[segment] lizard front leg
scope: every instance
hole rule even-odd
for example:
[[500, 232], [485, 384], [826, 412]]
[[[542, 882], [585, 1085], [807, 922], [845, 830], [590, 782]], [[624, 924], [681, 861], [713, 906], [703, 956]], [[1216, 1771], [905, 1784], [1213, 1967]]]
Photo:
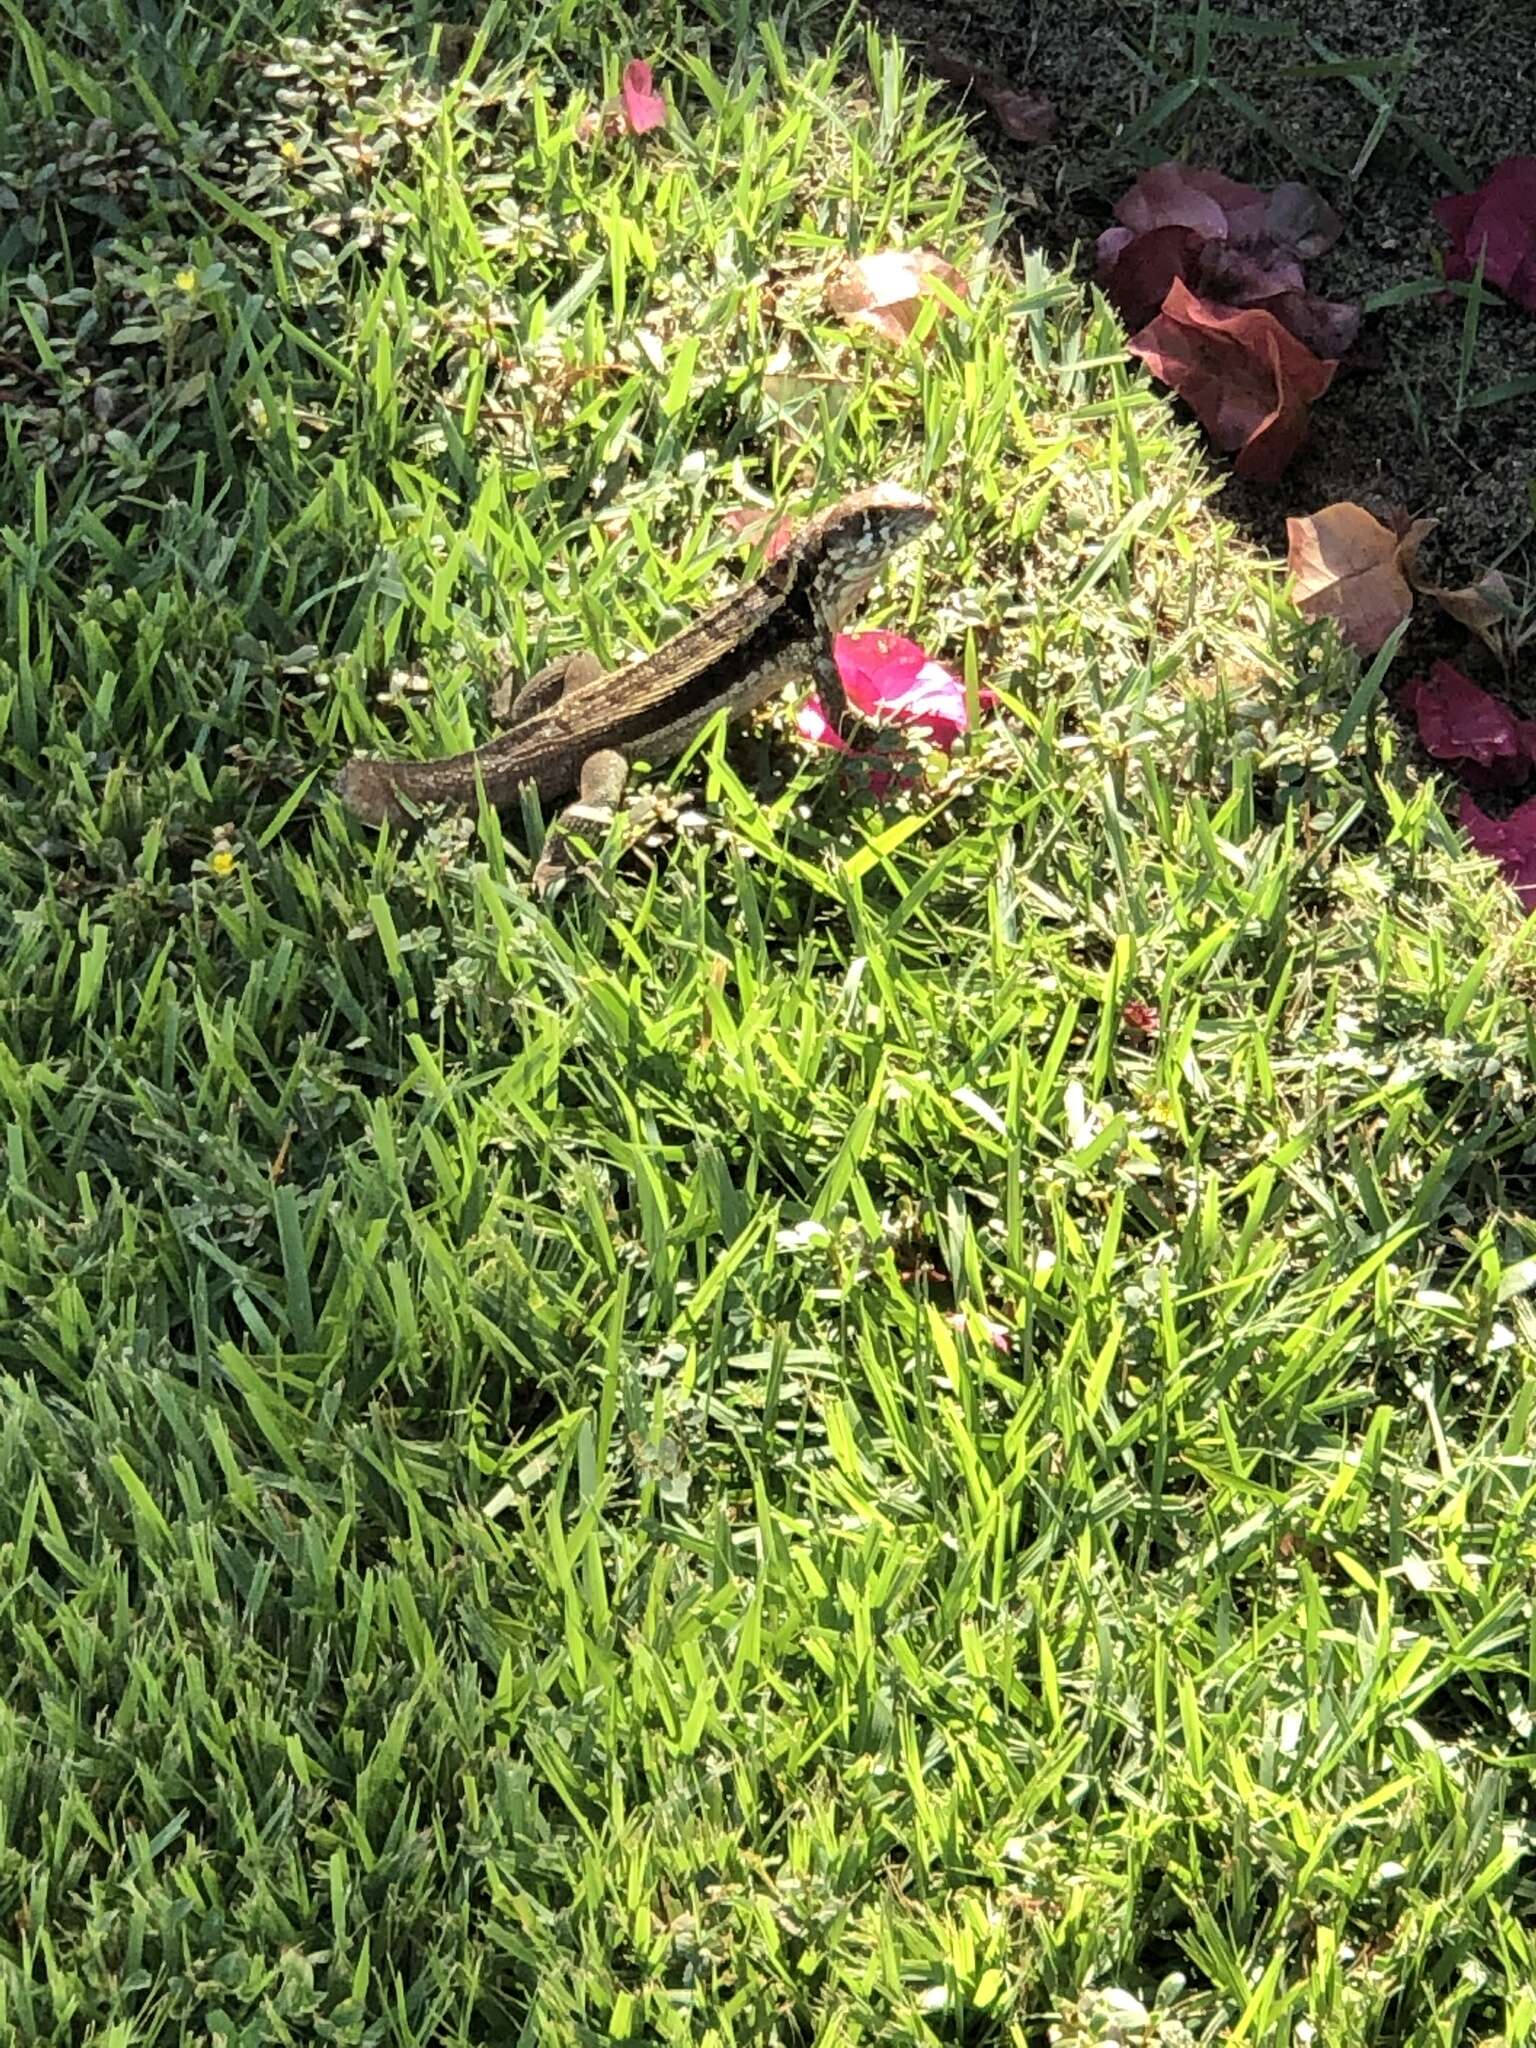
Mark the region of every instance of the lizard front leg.
[[576, 847], [572, 843], [573, 832], [593, 843], [610, 829], [627, 786], [629, 765], [623, 754], [613, 749], [601, 749], [588, 756], [581, 767], [578, 798], [563, 809], [548, 829], [542, 853], [531, 880], [535, 895], [543, 896], [578, 864]]
[[818, 643], [811, 662], [817, 698], [827, 721], [838, 735], [842, 736], [849, 708], [845, 688], [834, 658], [832, 636], [829, 632]]

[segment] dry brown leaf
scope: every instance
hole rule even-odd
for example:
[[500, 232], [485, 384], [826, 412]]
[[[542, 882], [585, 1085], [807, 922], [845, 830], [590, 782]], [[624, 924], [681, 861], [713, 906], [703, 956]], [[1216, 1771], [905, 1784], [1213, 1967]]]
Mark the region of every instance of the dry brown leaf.
[[1031, 143], [1047, 140], [1055, 131], [1058, 117], [1054, 103], [1045, 95], [1036, 92], [1022, 91], [1002, 84], [990, 88], [983, 97], [999, 128], [1013, 141]]
[[1446, 613], [1473, 633], [1502, 661], [1505, 653], [1503, 628], [1515, 609], [1514, 595], [1500, 571], [1487, 571], [1476, 583], [1452, 589], [1413, 579], [1411, 562], [1408, 568], [1415, 590], [1440, 606]]
[[929, 278], [939, 281], [951, 294], [964, 300], [968, 292], [962, 273], [935, 252], [926, 249], [882, 251], [848, 261], [829, 281], [825, 295], [830, 309], [841, 319], [869, 326], [891, 342], [899, 344], [911, 335], [918, 319]]
[[1413, 592], [1408, 575], [1416, 550], [1435, 522], [1415, 520], [1401, 536], [1352, 501], [1339, 501], [1309, 517], [1287, 519], [1288, 559], [1298, 609], [1307, 620], [1333, 617], [1346, 641], [1362, 654], [1375, 654], [1412, 610]]
[[1186, 402], [1218, 447], [1235, 453], [1235, 474], [1259, 482], [1275, 482], [1301, 446], [1308, 428], [1310, 405], [1328, 389], [1338, 365], [1319, 358], [1265, 308], [1225, 306], [1192, 293], [1179, 276], [1172, 277], [1159, 313], [1127, 341], [1126, 348]]
[[1001, 130], [1012, 139], [1026, 144], [1046, 140], [1055, 130], [1058, 121], [1054, 103], [1041, 93], [1016, 89], [1004, 79], [930, 43], [924, 60], [937, 77], [970, 93], [991, 112]]

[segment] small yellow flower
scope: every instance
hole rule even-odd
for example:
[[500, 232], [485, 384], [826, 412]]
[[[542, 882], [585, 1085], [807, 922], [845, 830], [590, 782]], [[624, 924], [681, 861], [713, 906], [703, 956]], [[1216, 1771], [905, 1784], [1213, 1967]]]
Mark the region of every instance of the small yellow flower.
[[177, 289], [186, 294], [190, 294], [196, 291], [199, 282], [197, 272], [190, 268], [184, 268], [177, 273], [174, 280]]
[[210, 854], [208, 865], [211, 872], [221, 877], [227, 877], [235, 871], [237, 863], [233, 850], [227, 846], [216, 846]]
[[298, 144], [290, 137], [281, 141], [278, 147], [278, 152], [284, 161], [290, 164], [298, 162], [301, 154]]

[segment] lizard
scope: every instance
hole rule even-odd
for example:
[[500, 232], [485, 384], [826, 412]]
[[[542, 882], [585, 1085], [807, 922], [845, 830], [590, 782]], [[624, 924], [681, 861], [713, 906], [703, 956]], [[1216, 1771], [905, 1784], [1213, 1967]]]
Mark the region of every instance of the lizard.
[[509, 728], [481, 747], [449, 757], [405, 762], [358, 756], [344, 765], [336, 785], [344, 803], [365, 824], [406, 823], [415, 807], [440, 805], [463, 811], [477, 808], [481, 790], [498, 807], [531, 784], [543, 802], [575, 794], [551, 828], [533, 883], [541, 895], [565, 868], [559, 849], [573, 826], [607, 826], [621, 800], [633, 761], [659, 764], [679, 754], [717, 715], [742, 716], [768, 702], [793, 680], [813, 680], [828, 720], [839, 729], [847, 712], [846, 694], [833, 657], [834, 638], [892, 557], [930, 525], [937, 514], [927, 498], [885, 482], [856, 492], [808, 519], [773, 563], [646, 658], [606, 675], [592, 654], [576, 654], [537, 672], [515, 698]]

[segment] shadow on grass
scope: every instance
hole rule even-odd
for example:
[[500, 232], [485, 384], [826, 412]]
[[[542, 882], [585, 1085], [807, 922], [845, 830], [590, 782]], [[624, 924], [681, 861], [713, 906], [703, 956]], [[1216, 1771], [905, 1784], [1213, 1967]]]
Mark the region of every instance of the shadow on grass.
[[[1174, 156], [1262, 186], [1299, 178], [1321, 190], [1345, 223], [1340, 245], [1309, 267], [1308, 284], [1326, 297], [1359, 300], [1367, 308], [1361, 336], [1313, 413], [1309, 440], [1283, 480], [1268, 487], [1229, 481], [1217, 505], [1261, 550], [1284, 555], [1286, 519], [1344, 497], [1439, 519], [1435, 545], [1446, 580], [1464, 581], [1497, 564], [1518, 583], [1530, 580], [1536, 481], [1536, 319], [1496, 299], [1470, 312], [1434, 293], [1378, 308], [1381, 295], [1437, 277], [1439, 240], [1430, 208], [1441, 194], [1478, 185], [1500, 158], [1536, 147], [1530, 92], [1517, 86], [1532, 64], [1528, 26], [1481, 6], [1369, 0], [1197, 17], [1141, 0], [1086, 0], [1080, 8], [986, 6], [961, 9], [919, 0], [865, 0], [865, 17], [902, 39], [919, 65], [936, 49], [1055, 102], [1059, 127], [1047, 143], [1013, 143], [977, 103], [973, 133], [1014, 213], [1022, 242], [1090, 278], [1095, 237], [1111, 222], [1115, 200], [1144, 166]], [[1404, 658], [1466, 652], [1464, 635], [1426, 620]]]

